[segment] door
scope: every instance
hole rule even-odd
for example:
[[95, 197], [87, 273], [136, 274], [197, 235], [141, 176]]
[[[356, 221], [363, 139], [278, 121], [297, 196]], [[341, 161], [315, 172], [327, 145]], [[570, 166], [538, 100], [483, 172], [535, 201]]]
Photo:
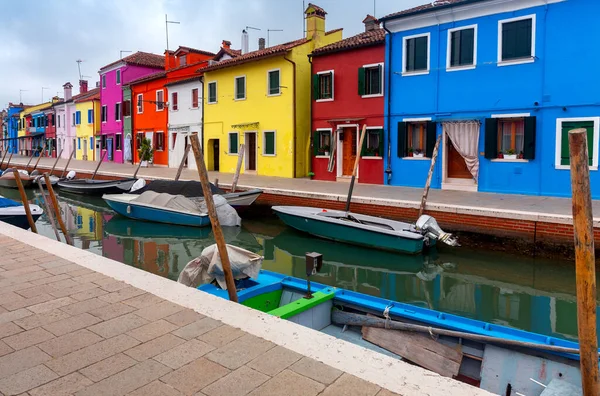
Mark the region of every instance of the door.
[[84, 139], [83, 142], [83, 158], [81, 159], [88, 160], [87, 155], [87, 139]]
[[[154, 142], [153, 138], [154, 134], [153, 132], [147, 132], [146, 131], [145, 136], [150, 142], [150, 147], [152, 148], [154, 146]], [[152, 160], [149, 161], [149, 163], [153, 163], [153, 158], [155, 157], [152, 157]]]
[[74, 153], [74, 154], [73, 158], [77, 159], [76, 150], [77, 152], [76, 147], [77, 147], [76, 143], [76, 139], [74, 138], [72, 142], [73, 146], [72, 146]]
[[342, 155], [342, 176], [352, 176], [354, 164], [356, 159], [357, 151], [357, 143], [356, 128], [343, 128]]
[[177, 132], [169, 132], [168, 149], [169, 147], [169, 167], [173, 168], [178, 167], [181, 160], [181, 151], [177, 145]]
[[101, 151], [102, 137], [96, 139], [96, 151], [95, 160], [98, 160], [98, 162], [101, 158]]
[[112, 161], [113, 159], [113, 139], [112, 137], [107, 139], [107, 156], [109, 161]]
[[126, 134], [126, 135], [123, 148], [124, 148], [124, 156], [123, 160], [129, 162], [133, 161], [132, 160], [132, 138], [130, 133]]
[[219, 154], [219, 139], [214, 139], [213, 142], [213, 167], [214, 171], [219, 171], [219, 165], [220, 161]]
[[471, 179], [474, 177], [469, 170], [463, 158], [460, 154], [455, 148], [452, 142], [447, 138], [446, 142], [447, 142], [447, 178]]
[[256, 133], [252, 132], [245, 133], [245, 144], [247, 157], [246, 162], [246, 171], [256, 171]]

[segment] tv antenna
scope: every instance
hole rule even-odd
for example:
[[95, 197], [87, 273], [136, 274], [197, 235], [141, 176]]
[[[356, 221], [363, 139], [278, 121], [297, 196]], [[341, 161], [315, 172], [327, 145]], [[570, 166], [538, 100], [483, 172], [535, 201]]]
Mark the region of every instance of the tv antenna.
[[43, 96], [44, 98], [43, 94], [44, 96], [44, 90], [48, 90], [51, 88], [47, 87], [41, 87], [41, 92], [42, 94], [41, 99], [41, 103], [45, 102], [44, 101]]
[[246, 26], [245, 29], [247, 31], [250, 29], [260, 31], [261, 29], [249, 26]]
[[176, 21], [169, 21], [167, 17], [167, 14], [165, 14], [165, 18], [166, 36], [166, 50], [169, 51], [168, 32], [168, 24], [180, 24], [180, 22]]
[[20, 103], [24, 102], [22, 100], [22, 94], [23, 92], [27, 92], [29, 90], [23, 89], [18, 90], [20, 91]]
[[84, 62], [83, 60], [79, 59], [77, 59], [76, 62], [78, 64], [79, 80], [83, 79], [82, 78], [81, 70], [80, 66], [82, 62]]
[[271, 32], [283, 32], [283, 29], [267, 29], [267, 47], [271, 46], [270, 45], [269, 43], [270, 41], [270, 37], [269, 39], [270, 33]]
[[130, 53], [134, 51], [128, 50], [120, 50], [120, 59], [122, 59], [123, 52], [124, 53]]

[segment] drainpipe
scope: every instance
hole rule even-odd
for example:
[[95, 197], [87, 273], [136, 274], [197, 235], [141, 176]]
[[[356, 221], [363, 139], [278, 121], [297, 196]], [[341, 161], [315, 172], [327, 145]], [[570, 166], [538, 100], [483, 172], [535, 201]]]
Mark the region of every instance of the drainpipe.
[[[311, 76], [310, 85], [310, 111], [309, 109], [310, 119], [309, 142], [314, 143], [312, 139], [312, 135], [314, 130], [314, 127], [312, 115], [313, 97], [314, 97], [312, 78], [313, 74], [313, 70], [312, 55], [308, 53], [307, 57], [310, 64], [310, 78]], [[312, 173], [312, 156], [313, 150], [310, 149], [311, 144], [309, 144], [309, 157], [310, 159], [308, 163], [308, 173]]]
[[388, 161], [387, 160], [388, 165], [385, 171], [387, 178], [387, 184], [390, 185], [392, 176], [391, 159], [391, 91], [391, 83], [392, 73], [391, 71], [393, 47], [392, 44], [392, 33], [387, 29], [385, 20], [383, 24], [383, 29], [387, 32], [389, 39], [389, 52], [388, 61], [389, 65], [386, 65], [386, 68], [388, 76], [388, 85], [386, 88], [386, 92], [388, 92], [387, 109], [387, 143], [388, 147], [387, 151]]
[[296, 154], [297, 149], [296, 142], [297, 137], [296, 124], [296, 63], [289, 59], [284, 56], [283, 59], [287, 61], [292, 64], [293, 70], [293, 146], [294, 144], [293, 151], [293, 177], [296, 178], [296, 160], [297, 152]]

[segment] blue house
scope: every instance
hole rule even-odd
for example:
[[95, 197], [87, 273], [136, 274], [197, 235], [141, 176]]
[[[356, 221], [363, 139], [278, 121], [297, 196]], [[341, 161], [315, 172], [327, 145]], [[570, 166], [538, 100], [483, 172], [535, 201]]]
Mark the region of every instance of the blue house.
[[456, 190], [555, 196], [571, 196], [567, 131], [575, 128], [587, 128], [593, 198], [600, 198], [600, 175], [598, 170], [600, 107], [597, 90], [600, 86], [598, 42], [600, 27], [596, 20], [600, 12], [600, 2], [589, 0], [444, 0], [389, 15], [381, 19], [386, 30], [386, 61], [387, 69], [386, 114], [386, 180], [389, 185], [424, 187], [436, 141], [440, 137], [439, 155], [435, 165], [431, 188]]
[[19, 114], [23, 109], [25, 107], [21, 104], [17, 104], [9, 103], [7, 111], [7, 136], [8, 140], [7, 142], [8, 152], [16, 154], [18, 153], [18, 132], [20, 119], [19, 118]]
[[43, 147], [45, 143], [45, 131], [48, 124], [48, 120], [43, 108], [38, 111], [31, 114], [32, 118], [32, 128], [30, 128], [30, 133], [27, 135], [31, 137], [31, 147], [34, 148]]

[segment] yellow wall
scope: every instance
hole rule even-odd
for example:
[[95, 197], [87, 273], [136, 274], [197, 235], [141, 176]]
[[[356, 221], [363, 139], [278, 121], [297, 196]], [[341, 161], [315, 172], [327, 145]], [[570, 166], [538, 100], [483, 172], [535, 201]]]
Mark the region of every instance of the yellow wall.
[[75, 228], [74, 234], [80, 237], [95, 241], [102, 240], [103, 235], [102, 230], [102, 214], [93, 210], [81, 207], [77, 207], [77, 217], [74, 219], [75, 223]]
[[[81, 111], [81, 124], [76, 126], [76, 135], [77, 141], [76, 146], [77, 150], [76, 155], [76, 159], [84, 159], [84, 152], [87, 156], [87, 161], [95, 161], [95, 149], [90, 148], [90, 139], [95, 139], [95, 136], [100, 132], [100, 104], [98, 100], [91, 100], [89, 101], [81, 102], [76, 104], [76, 111]], [[88, 123], [88, 109], [94, 109], [94, 123]], [[95, 147], [95, 141], [94, 141], [92, 147]]]

